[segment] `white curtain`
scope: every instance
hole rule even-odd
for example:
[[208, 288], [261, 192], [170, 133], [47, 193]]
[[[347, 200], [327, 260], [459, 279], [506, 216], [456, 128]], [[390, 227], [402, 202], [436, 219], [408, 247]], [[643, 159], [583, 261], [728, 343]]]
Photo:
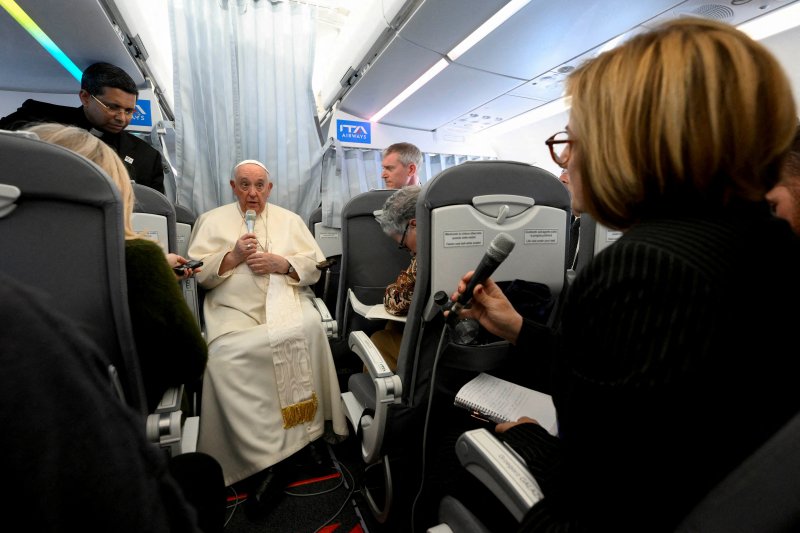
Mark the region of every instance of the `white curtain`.
[[[344, 206], [352, 197], [368, 190], [386, 188], [381, 176], [382, 168], [382, 150], [344, 147], [338, 142], [331, 139], [326, 146], [319, 165], [322, 176], [322, 222], [325, 226], [341, 228], [341, 213]], [[418, 172], [420, 183], [424, 184], [442, 171], [465, 161], [472, 160], [491, 159], [487, 157], [428, 153], [423, 153], [423, 162]]]
[[242, 159], [258, 159], [269, 168], [274, 185], [270, 201], [297, 213], [305, 219], [320, 204], [320, 171], [311, 169], [321, 158], [321, 145], [315, 118], [315, 107], [311, 84], [315, 38], [312, 7], [306, 4], [260, 0], [171, 0], [170, 5], [170, 26], [173, 49], [176, 132], [177, 202], [190, 207], [198, 214], [235, 200], [229, 185], [232, 167]]

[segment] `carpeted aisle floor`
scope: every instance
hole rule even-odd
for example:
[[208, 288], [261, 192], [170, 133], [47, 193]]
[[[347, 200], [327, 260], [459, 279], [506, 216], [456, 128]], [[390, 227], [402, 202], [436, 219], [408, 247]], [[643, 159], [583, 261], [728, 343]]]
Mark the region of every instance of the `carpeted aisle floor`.
[[290, 533], [381, 533], [362, 499], [359, 505], [360, 495], [354, 488], [355, 484], [351, 470], [360, 466], [347, 448], [353, 445], [348, 441], [333, 446], [320, 440], [314, 443], [316, 454], [298, 453], [292, 471], [291, 480], [277, 506], [263, 519], [252, 519], [246, 516], [242, 504], [246, 498], [245, 494], [236, 494], [229, 488], [226, 533], [263, 533], [267, 532]]

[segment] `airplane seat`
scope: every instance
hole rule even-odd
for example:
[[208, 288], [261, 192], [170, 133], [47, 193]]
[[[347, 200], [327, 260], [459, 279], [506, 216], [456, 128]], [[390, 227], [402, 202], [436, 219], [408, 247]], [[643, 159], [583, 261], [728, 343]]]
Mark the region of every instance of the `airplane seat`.
[[177, 253], [176, 214], [174, 206], [165, 195], [149, 187], [136, 183], [132, 183], [135, 199], [132, 221], [134, 230], [143, 234], [159, 243], [166, 253]]
[[[135, 199], [134, 210], [132, 218], [133, 228], [147, 237], [157, 241], [166, 252], [174, 253], [188, 258], [185, 251], [181, 253], [181, 246], [188, 248], [188, 242], [195, 217], [191, 210], [182, 206], [176, 206], [168, 200], [166, 196], [151, 188], [133, 183]], [[202, 324], [200, 300], [196, 281], [193, 277], [179, 281], [181, 286], [186, 302], [199, 324]], [[178, 212], [182, 222], [178, 222]]]
[[[196, 383], [187, 383], [177, 387], [171, 387], [165, 392], [159, 405], [149, 417], [147, 424], [148, 437], [170, 451], [174, 455], [188, 451], [193, 451], [196, 444], [199, 426], [198, 404], [196, 397], [199, 393], [200, 385]], [[171, 201], [163, 194], [149, 187], [134, 183], [133, 187], [135, 199], [132, 221], [133, 229], [160, 243], [165, 252], [178, 253], [178, 235], [177, 210]], [[180, 285], [186, 302], [198, 324], [202, 324], [196, 279], [192, 278], [177, 281]], [[181, 220], [186, 220], [186, 209], [181, 209]]]
[[508, 161], [472, 161], [447, 169], [424, 185], [417, 203], [417, 280], [402, 339], [396, 372], [392, 374], [365, 332], [353, 331], [348, 337], [350, 347], [362, 360], [369, 372], [352, 374], [342, 396], [346, 414], [360, 440], [363, 461], [370, 467], [381, 465], [383, 486], [364, 488], [365, 496], [375, 517], [383, 522], [389, 519], [393, 506], [399, 507], [394, 516], [409, 516], [406, 500], [394, 502], [395, 486], [406, 482], [418, 487], [424, 486], [425, 476], [418, 468], [391, 468], [391, 464], [419, 464], [435, 449], [436, 441], [423, 435], [440, 435], [453, 416], [453, 401], [458, 388], [480, 372], [503, 367], [508, 361], [508, 343], [487, 335], [470, 344], [459, 343], [445, 323], [436, 293], [450, 295], [465, 272], [475, 268], [485, 254], [487, 246], [501, 232], [515, 240], [514, 249], [491, 276], [498, 283], [522, 281], [546, 286], [554, 301], [565, 285], [567, 241], [570, 205], [568, 192], [551, 173], [527, 164]]
[[314, 226], [317, 222], [321, 222], [322, 218], [322, 206], [320, 205], [310, 214], [307, 223], [308, 228], [313, 234]]
[[[408, 267], [411, 257], [407, 251], [399, 249], [396, 243], [386, 236], [375, 218], [375, 211], [380, 210], [388, 197], [396, 191], [385, 189], [376, 189], [359, 194], [350, 199], [342, 209], [341, 248], [341, 256], [338, 287], [335, 300], [336, 308], [335, 317], [338, 327], [338, 338], [341, 343], [346, 343], [350, 331], [358, 330], [368, 334], [384, 327], [385, 321], [367, 319], [355, 313], [347, 291], [352, 290], [356, 298], [364, 304], [371, 305], [382, 303], [386, 286], [395, 281], [400, 272]], [[356, 371], [360, 372], [362, 368], [360, 363]]]
[[146, 403], [128, 306], [122, 200], [116, 186], [98, 166], [66, 148], [41, 141], [32, 133], [0, 131], [0, 233], [1, 250], [0, 270], [19, 281], [36, 287], [51, 296], [52, 307], [75, 319], [96, 343], [108, 361], [110, 379], [126, 403], [145, 416]]
[[[800, 469], [800, 411], [706, 494], [675, 529], [676, 533], [722, 533], [732, 531], [750, 531], [764, 533], [780, 533], [799, 530], [800, 526], [800, 478], [796, 474]], [[520, 523], [528, 511], [546, 495], [542, 493], [524, 461], [492, 433], [482, 428], [466, 432], [457, 439], [456, 452], [460, 463], [484, 485], [504, 505], [515, 522]], [[427, 533], [489, 533], [509, 530], [507, 523], [500, 527], [491, 521], [499, 517], [478, 517], [457, 499], [447, 494], [440, 503], [438, 524], [429, 528]]]
[[439, 523], [437, 525], [427, 528], [426, 533], [491, 533], [493, 532], [461, 502], [457, 499], [449, 495], [445, 495], [440, 502], [438, 511]]
[[580, 219], [579, 242], [576, 254], [576, 258], [574, 271], [568, 272], [568, 281], [571, 281], [578, 272], [598, 253], [608, 246], [614, 243], [621, 235], [621, 231], [613, 230], [595, 221], [592, 216], [587, 213], [582, 213]]
[[177, 253], [183, 257], [188, 258], [188, 246], [192, 228], [197, 217], [190, 208], [179, 204], [173, 204], [176, 217], [176, 239]]
[[[192, 259], [188, 257], [188, 248], [193, 227], [196, 220], [196, 216], [190, 208], [179, 204], [173, 204], [176, 218], [176, 240], [177, 254], [187, 259]], [[182, 288], [185, 299], [195, 317], [203, 330], [204, 324], [202, 313], [203, 290], [193, 277], [181, 281]]]
[[[308, 218], [308, 226], [323, 253], [326, 258], [327, 264], [323, 267], [320, 279], [313, 288], [316, 297], [321, 299], [327, 308], [335, 312], [340, 273], [342, 251], [341, 238], [341, 229], [322, 225], [322, 207], [317, 207]], [[338, 337], [338, 334], [333, 336]]]

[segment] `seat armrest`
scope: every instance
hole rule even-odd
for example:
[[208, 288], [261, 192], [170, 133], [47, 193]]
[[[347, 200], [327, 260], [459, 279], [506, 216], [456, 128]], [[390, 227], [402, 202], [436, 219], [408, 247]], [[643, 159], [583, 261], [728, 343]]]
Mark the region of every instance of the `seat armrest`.
[[363, 380], [371, 379], [374, 390], [374, 402], [366, 395], [359, 395], [357, 388], [342, 394], [342, 398], [346, 416], [361, 435], [362, 456], [369, 465], [381, 460], [382, 454], [382, 447], [389, 406], [401, 403], [402, 385], [399, 377], [391, 371], [380, 353], [366, 334], [361, 331], [354, 331], [349, 336], [349, 347], [364, 362], [369, 375], [352, 376]]
[[330, 313], [326, 305], [322, 299], [318, 297], [314, 297], [313, 303], [321, 317], [322, 324], [328, 339], [336, 338], [338, 332], [337, 323]]
[[371, 377], [375, 378], [392, 377], [393, 373], [385, 361], [382, 355], [372, 342], [370, 338], [362, 331], [354, 331], [350, 333], [348, 341], [349, 348], [361, 359]]
[[517, 521], [521, 521], [530, 508], [544, 498], [541, 489], [525, 463], [518, 454], [484, 428], [464, 432], [456, 441], [456, 453], [462, 465], [490, 489], [508, 509]]
[[172, 457], [181, 453], [182, 412], [178, 410], [176, 411], [149, 414], [146, 421], [146, 429], [148, 440], [159, 445], [161, 448], [167, 448]]
[[184, 392], [184, 385], [180, 385], [176, 387], [171, 387], [165, 391], [159, 404], [156, 408], [155, 413], [162, 413], [180, 410], [182, 399]]
[[176, 387], [172, 387], [165, 391], [161, 401], [153, 413], [149, 414], [146, 421], [146, 431], [148, 440], [166, 449], [172, 457], [195, 449], [198, 435], [199, 417], [192, 417], [184, 419], [184, 414], [181, 408], [185, 389], [183, 384]]

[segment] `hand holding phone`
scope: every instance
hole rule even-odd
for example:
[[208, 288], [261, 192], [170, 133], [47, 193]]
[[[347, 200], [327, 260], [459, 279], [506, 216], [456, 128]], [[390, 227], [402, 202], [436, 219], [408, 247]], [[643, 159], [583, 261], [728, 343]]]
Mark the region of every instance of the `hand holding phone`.
[[173, 268], [174, 272], [179, 275], [183, 275], [186, 270], [190, 269], [194, 270], [202, 266], [204, 262], [195, 260], [190, 260], [185, 263], [177, 266]]

